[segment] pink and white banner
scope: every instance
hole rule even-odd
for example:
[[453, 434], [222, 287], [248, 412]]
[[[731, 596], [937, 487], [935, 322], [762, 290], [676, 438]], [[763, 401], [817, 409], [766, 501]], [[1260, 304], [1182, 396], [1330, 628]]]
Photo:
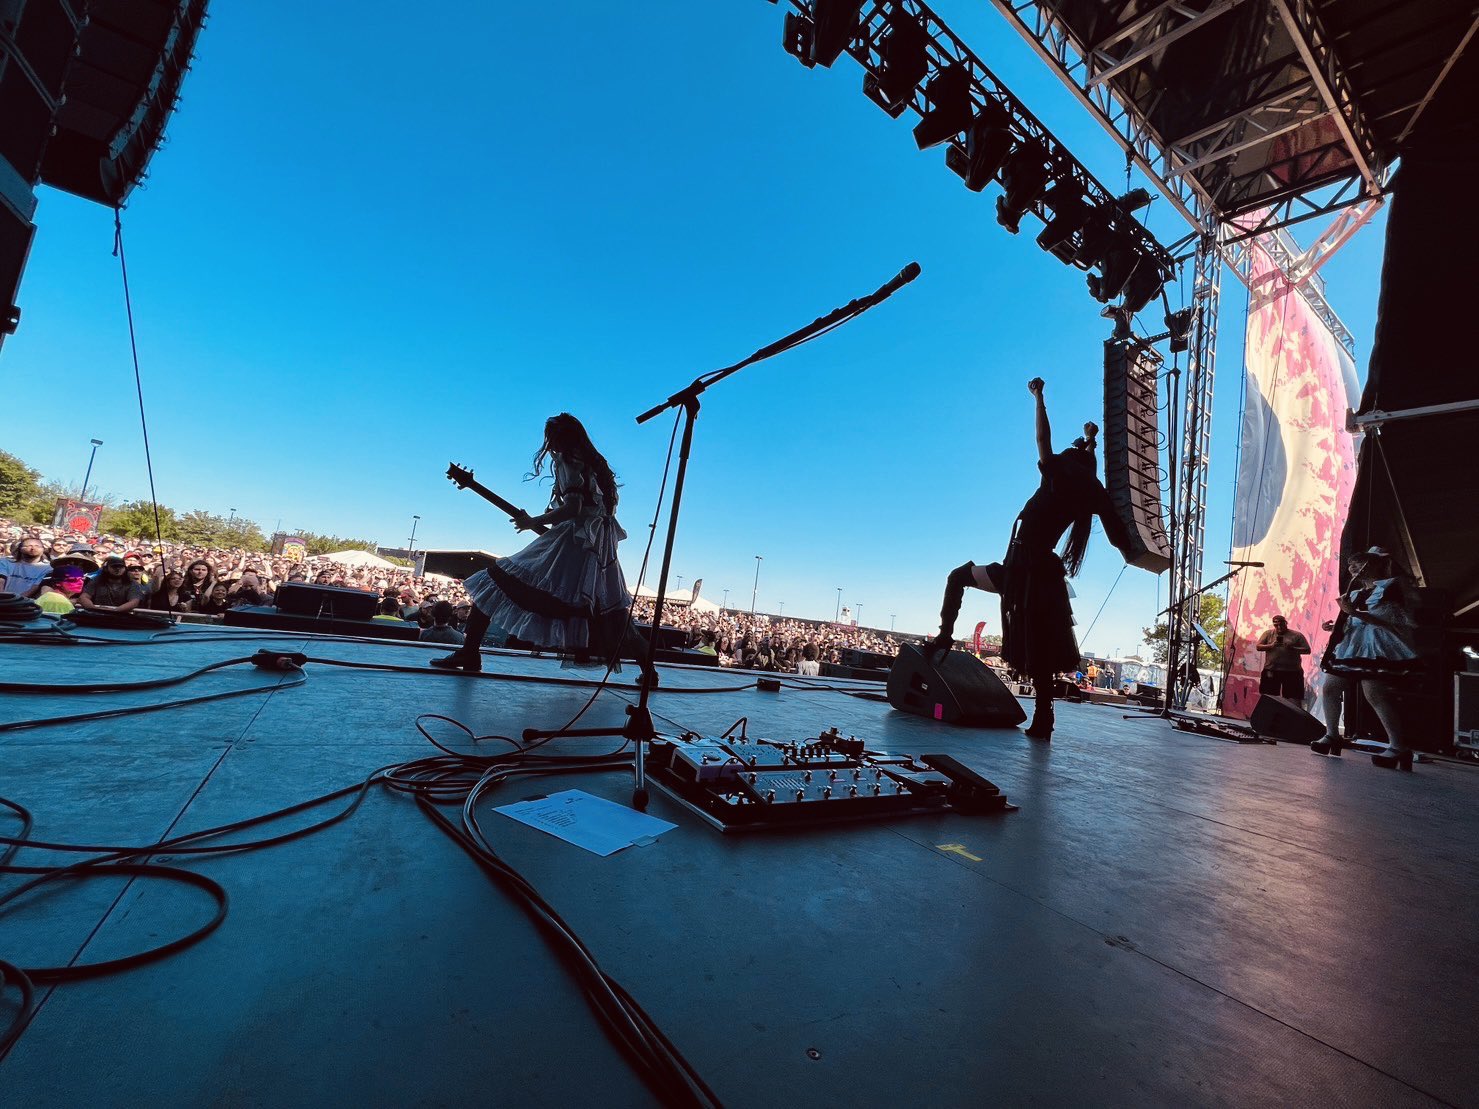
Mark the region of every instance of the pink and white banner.
[[1353, 362], [1298, 292], [1290, 290], [1266, 253], [1255, 246], [1253, 261], [1254, 280], [1245, 347], [1247, 388], [1233, 529], [1233, 559], [1264, 562], [1264, 568], [1248, 568], [1234, 579], [1230, 588], [1226, 648], [1229, 667], [1223, 709], [1228, 716], [1247, 718], [1256, 704], [1262, 659], [1254, 644], [1277, 614], [1308, 639], [1313, 652], [1305, 659], [1306, 705], [1319, 714], [1320, 658], [1329, 636], [1320, 626], [1337, 612], [1340, 538], [1356, 477], [1356, 441], [1345, 429], [1345, 413], [1359, 395]]

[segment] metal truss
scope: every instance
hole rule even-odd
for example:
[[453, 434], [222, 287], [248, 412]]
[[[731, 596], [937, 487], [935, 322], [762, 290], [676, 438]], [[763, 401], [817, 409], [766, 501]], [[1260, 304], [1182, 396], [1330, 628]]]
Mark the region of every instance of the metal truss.
[[[1182, 136], [1159, 136], [1146, 117], [1156, 104], [1152, 93], [1146, 109], [1121, 99], [1112, 88], [1112, 81], [1172, 42], [1250, 0], [1169, 0], [1131, 19], [1092, 44], [1078, 43], [1058, 14], [1054, 0], [990, 0], [1008, 20], [1194, 228], [1202, 228], [1208, 215], [1224, 220], [1252, 210], [1264, 211], [1254, 235], [1331, 213], [1380, 195], [1386, 181], [1348, 88], [1330, 54], [1327, 39], [1305, 0], [1279, 0], [1304, 30], [1295, 37], [1295, 50], [1239, 77], [1237, 86], [1226, 91], [1237, 102], [1224, 116]], [[1329, 119], [1331, 138], [1250, 170], [1237, 169], [1237, 155], [1250, 148]], [[1130, 6], [1121, 1], [1106, 7], [1123, 11]]]
[[[1205, 548], [1207, 495], [1211, 440], [1211, 424], [1220, 297], [1221, 257], [1215, 222], [1209, 221], [1199, 240], [1193, 260], [1192, 306], [1193, 322], [1186, 375], [1179, 458], [1175, 462], [1180, 477], [1176, 494], [1179, 503], [1172, 543], [1172, 565], [1169, 595], [1173, 598], [1192, 598], [1201, 590]], [[1188, 604], [1183, 611], [1168, 614], [1170, 665], [1174, 666], [1176, 657], [1195, 659], [1198, 636], [1191, 623], [1198, 613]]]
[[[885, 68], [880, 48], [888, 34], [891, 18], [911, 17], [925, 30], [931, 77], [951, 66], [959, 66], [969, 73], [973, 113], [978, 113], [990, 102], [1007, 112], [1017, 142], [1037, 142], [1045, 148], [1058, 180], [1072, 179], [1079, 187], [1087, 204], [1094, 207], [1113, 207], [1118, 213], [1115, 224], [1133, 234], [1140, 252], [1157, 258], [1168, 277], [1176, 271], [1173, 256], [1140, 223], [1123, 212], [1116, 203], [1116, 194], [1104, 186], [1048, 129], [922, 0], [872, 0], [863, 7], [858, 28], [846, 50], [871, 77], [878, 78]], [[904, 108], [923, 118], [931, 106], [926, 93], [928, 80], [920, 80]], [[1053, 217], [1040, 195], [1028, 209], [1045, 223]], [[963, 135], [956, 135], [945, 144], [963, 158], [967, 153]], [[812, 0], [789, 0], [793, 8], [810, 18], [812, 12]]]

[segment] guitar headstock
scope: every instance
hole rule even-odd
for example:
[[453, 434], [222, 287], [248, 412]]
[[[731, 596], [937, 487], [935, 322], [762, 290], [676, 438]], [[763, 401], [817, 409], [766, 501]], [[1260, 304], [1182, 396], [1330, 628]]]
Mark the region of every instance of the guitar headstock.
[[455, 463], [450, 463], [445, 476], [460, 488], [468, 488], [475, 480], [473, 471], [460, 466]]

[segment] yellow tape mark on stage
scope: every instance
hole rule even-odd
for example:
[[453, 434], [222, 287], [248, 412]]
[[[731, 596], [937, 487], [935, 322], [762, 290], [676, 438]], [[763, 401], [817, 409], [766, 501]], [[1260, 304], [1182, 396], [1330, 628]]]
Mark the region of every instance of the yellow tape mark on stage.
[[936, 849], [942, 852], [958, 855], [973, 862], [979, 862], [983, 861], [982, 857], [974, 854], [967, 850], [963, 844], [957, 843], [938, 844]]

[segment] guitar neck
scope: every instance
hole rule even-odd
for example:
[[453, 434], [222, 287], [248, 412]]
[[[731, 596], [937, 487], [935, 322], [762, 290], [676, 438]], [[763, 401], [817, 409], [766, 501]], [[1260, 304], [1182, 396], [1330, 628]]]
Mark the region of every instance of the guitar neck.
[[[475, 480], [467, 481], [466, 487], [511, 516], [518, 516], [524, 511]], [[537, 525], [532, 529], [538, 534], [544, 534], [549, 528], [544, 525]]]

